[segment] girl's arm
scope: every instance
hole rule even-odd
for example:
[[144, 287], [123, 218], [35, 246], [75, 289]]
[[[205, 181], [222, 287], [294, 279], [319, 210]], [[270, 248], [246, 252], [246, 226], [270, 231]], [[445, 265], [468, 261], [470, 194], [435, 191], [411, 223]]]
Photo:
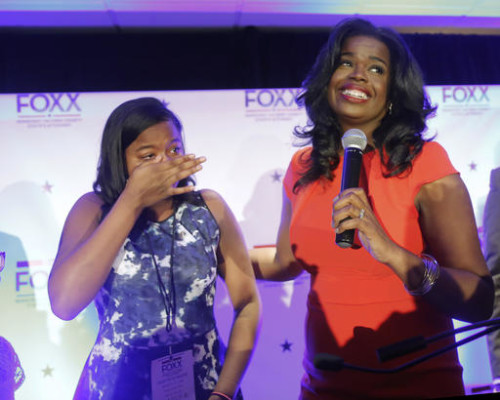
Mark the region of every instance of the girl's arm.
[[133, 171], [124, 190], [102, 222], [101, 201], [95, 193], [89, 193], [81, 197], [72, 208], [64, 225], [57, 254], [49, 277], [48, 290], [52, 309], [55, 315], [66, 320], [74, 319], [93, 299], [106, 280], [115, 257], [143, 209], [171, 196], [193, 190], [191, 187], [177, 188], [173, 184], [197, 171], [199, 163], [191, 156], [183, 156], [171, 160], [163, 161], [158, 160], [141, 165]]
[[[205, 190], [202, 194], [208, 206], [218, 223], [221, 234], [219, 248], [219, 253], [222, 258], [219, 262], [219, 273], [225, 281], [235, 314], [229, 340], [228, 347], [223, 367], [217, 384], [214, 390], [226, 394], [232, 398], [236, 392], [249, 362], [257, 339], [261, 315], [261, 305], [254, 274], [242, 234], [235, 218], [231, 211], [222, 198], [216, 192]], [[220, 397], [212, 395], [210, 400], [220, 400]]]

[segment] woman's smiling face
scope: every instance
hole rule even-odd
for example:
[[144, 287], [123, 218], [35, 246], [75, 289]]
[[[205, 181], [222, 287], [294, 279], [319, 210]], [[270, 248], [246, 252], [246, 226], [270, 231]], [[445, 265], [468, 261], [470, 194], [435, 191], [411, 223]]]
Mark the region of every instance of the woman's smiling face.
[[363, 130], [369, 136], [378, 125], [387, 112], [387, 96], [390, 78], [390, 54], [386, 45], [373, 37], [365, 36], [354, 36], [345, 40], [342, 48], [339, 65], [332, 75], [328, 87], [328, 101], [331, 108], [335, 113], [342, 128], [345, 131], [351, 128], [357, 128]]

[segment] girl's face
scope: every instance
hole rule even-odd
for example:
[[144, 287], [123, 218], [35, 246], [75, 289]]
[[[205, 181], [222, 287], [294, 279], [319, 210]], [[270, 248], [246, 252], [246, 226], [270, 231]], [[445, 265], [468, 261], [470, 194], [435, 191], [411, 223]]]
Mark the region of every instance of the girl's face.
[[152, 126], [143, 131], [125, 150], [125, 155], [128, 175], [131, 175], [135, 168], [145, 163], [150, 162], [159, 156], [163, 159], [173, 158], [173, 157], [184, 154], [184, 149], [181, 134], [171, 121], [165, 121]]
[[365, 36], [354, 36], [345, 40], [341, 53], [340, 64], [331, 76], [328, 88], [328, 103], [336, 115], [344, 131], [354, 127], [363, 130], [370, 140], [372, 131], [379, 125], [387, 110], [387, 96], [390, 77], [390, 54], [386, 45], [373, 37]]

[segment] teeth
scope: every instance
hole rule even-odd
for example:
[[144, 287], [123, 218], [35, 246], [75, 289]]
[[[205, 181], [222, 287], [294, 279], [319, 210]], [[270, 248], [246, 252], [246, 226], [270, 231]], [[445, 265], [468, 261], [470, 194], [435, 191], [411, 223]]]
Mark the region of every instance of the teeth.
[[360, 99], [368, 99], [368, 96], [364, 92], [356, 90], [343, 90], [342, 92], [343, 94], [348, 96], [353, 97]]

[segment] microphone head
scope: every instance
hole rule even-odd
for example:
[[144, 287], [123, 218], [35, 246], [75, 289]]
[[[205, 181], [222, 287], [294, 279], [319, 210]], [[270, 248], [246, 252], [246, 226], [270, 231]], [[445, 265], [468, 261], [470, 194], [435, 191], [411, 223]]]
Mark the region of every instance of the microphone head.
[[314, 356], [313, 365], [318, 369], [332, 371], [337, 371], [341, 370], [344, 366], [344, 360], [338, 356], [330, 354], [324, 353], [319, 353]]
[[356, 129], [348, 129], [342, 137], [342, 144], [344, 149], [351, 148], [357, 148], [363, 152], [367, 145], [367, 140], [366, 136], [362, 130]]

